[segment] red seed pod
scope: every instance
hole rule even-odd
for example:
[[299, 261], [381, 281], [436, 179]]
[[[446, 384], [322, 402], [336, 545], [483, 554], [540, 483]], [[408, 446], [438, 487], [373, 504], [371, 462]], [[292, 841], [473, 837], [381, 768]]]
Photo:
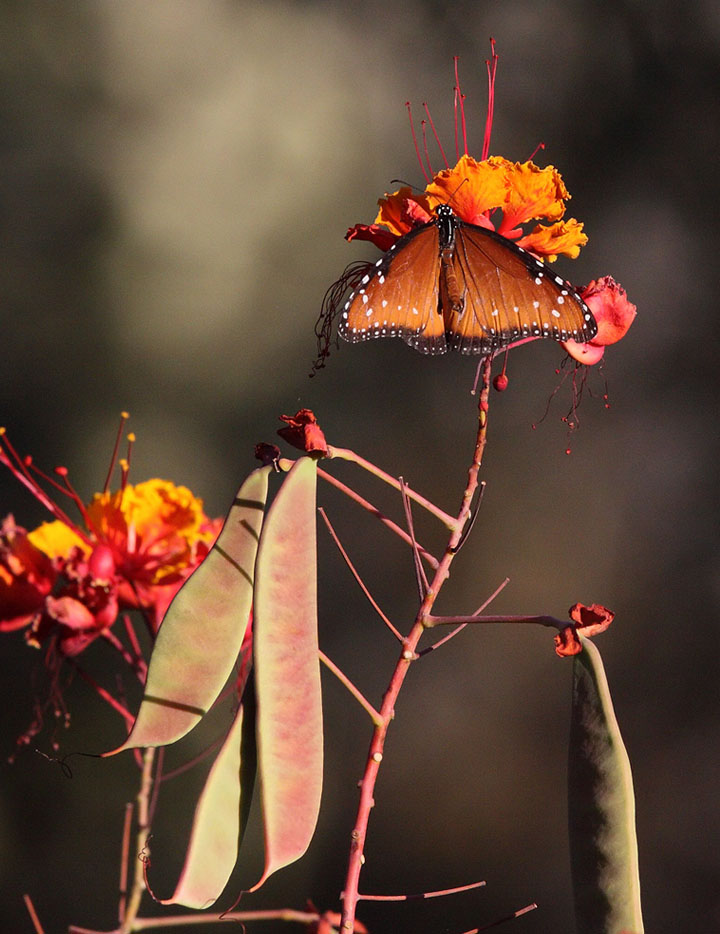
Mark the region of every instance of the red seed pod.
[[505, 391], [507, 388], [509, 383], [509, 379], [505, 373], [500, 373], [494, 377], [493, 382], [493, 386], [496, 391], [501, 392]]

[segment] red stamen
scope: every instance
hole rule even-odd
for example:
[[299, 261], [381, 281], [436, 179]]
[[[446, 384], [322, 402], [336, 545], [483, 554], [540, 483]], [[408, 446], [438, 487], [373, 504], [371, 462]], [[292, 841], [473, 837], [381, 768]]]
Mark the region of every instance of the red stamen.
[[410, 125], [412, 137], [417, 157], [421, 170], [426, 182], [430, 183], [430, 178], [427, 174], [421, 157], [413, 121], [410, 102], [406, 100], [406, 107], [408, 111]]
[[96, 532], [98, 531], [93, 529], [84, 503], [72, 485], [69, 479], [67, 468], [63, 467], [59, 467], [55, 469], [56, 474], [63, 478], [65, 486], [64, 492], [72, 499], [79, 511], [85, 524], [88, 529]]
[[495, 82], [498, 58], [495, 49], [495, 40], [490, 37], [491, 49], [491, 59], [486, 62], [488, 77], [488, 104], [485, 130], [482, 149], [481, 160], [484, 161], [489, 157], [491, 135], [494, 110], [494, 104]]
[[526, 161], [532, 161], [537, 153], [537, 152], [546, 148], [544, 142], [539, 142], [538, 144]]
[[422, 119], [421, 123], [423, 144], [423, 149], [429, 172], [432, 178], [435, 174], [430, 161], [427, 143], [426, 126], [426, 121]]
[[122, 411], [120, 418], [120, 422], [111, 459], [102, 492], [105, 493], [108, 491], [113, 471], [115, 467], [120, 444], [125, 424], [130, 416], [128, 412]]
[[[462, 94], [459, 81], [458, 66], [458, 56], [454, 56], [455, 79], [456, 107], [459, 100], [464, 151], [464, 155], [468, 153], [467, 142], [466, 121], [465, 118], [464, 105], [465, 95]], [[457, 149], [457, 119], [456, 121], [456, 151]]]
[[436, 143], [439, 149], [446, 168], [450, 168], [443, 148], [430, 113], [429, 108], [426, 102], [423, 102], [423, 106], [427, 115]]
[[45, 479], [54, 487], [67, 495], [63, 487], [51, 478], [46, 476], [33, 465], [31, 458], [22, 459], [8, 439], [4, 428], [0, 428], [0, 463], [4, 464], [21, 484], [25, 486], [38, 501], [56, 518], [78, 533], [84, 540], [89, 541], [81, 530], [77, 529], [66, 513], [56, 504], [50, 498], [34, 479], [30, 472], [29, 467]]

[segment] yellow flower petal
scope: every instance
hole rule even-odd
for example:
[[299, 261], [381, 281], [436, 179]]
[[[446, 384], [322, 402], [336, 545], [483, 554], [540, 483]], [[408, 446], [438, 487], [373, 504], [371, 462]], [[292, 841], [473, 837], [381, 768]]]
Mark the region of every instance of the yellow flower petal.
[[34, 530], [28, 533], [27, 538], [32, 544], [51, 559], [66, 558], [74, 547], [80, 547], [84, 553], [88, 554], [90, 550], [83, 540], [70, 528], [63, 522], [57, 520], [44, 523]]
[[154, 583], [158, 583], [184, 569], [193, 559], [193, 548], [197, 543], [210, 541], [213, 537], [203, 510], [203, 503], [186, 488], [161, 479], [153, 479], [133, 486], [128, 484], [124, 490], [111, 493], [96, 494], [87, 509], [92, 530], [121, 554], [140, 560], [152, 574]]

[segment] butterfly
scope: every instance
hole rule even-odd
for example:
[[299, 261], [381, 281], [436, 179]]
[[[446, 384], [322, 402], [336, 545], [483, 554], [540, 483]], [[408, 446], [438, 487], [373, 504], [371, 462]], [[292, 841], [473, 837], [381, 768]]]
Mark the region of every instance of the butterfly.
[[510, 240], [493, 231], [461, 220], [448, 204], [440, 204], [432, 220], [402, 236], [374, 265], [365, 266], [363, 278], [343, 280], [355, 287], [344, 305], [338, 328], [339, 337], [351, 343], [382, 337], [398, 337], [424, 354], [443, 354], [449, 349], [465, 354], [488, 355], [523, 337], [545, 337], [560, 341], [588, 342], [597, 332], [597, 322], [576, 289], [542, 262]]

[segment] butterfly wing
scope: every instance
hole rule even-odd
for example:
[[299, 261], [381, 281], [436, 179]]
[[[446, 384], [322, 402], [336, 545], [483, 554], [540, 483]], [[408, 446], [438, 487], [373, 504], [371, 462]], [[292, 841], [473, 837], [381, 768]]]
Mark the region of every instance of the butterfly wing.
[[581, 342], [589, 341], [597, 331], [597, 326], [589, 309], [573, 286], [557, 275], [546, 265], [512, 242], [490, 230], [458, 221], [456, 225], [453, 259], [453, 266], [464, 301], [462, 312], [453, 311], [451, 303], [443, 299], [443, 311], [448, 344], [451, 349], [467, 354], [486, 354], [524, 337], [547, 337], [560, 341], [571, 339]]
[[380, 337], [399, 337], [418, 351], [430, 354], [440, 354], [446, 352], [445, 327], [439, 308], [439, 237], [437, 225], [434, 221], [410, 232], [400, 239], [378, 260], [346, 302], [339, 326], [339, 337], [352, 343]]

